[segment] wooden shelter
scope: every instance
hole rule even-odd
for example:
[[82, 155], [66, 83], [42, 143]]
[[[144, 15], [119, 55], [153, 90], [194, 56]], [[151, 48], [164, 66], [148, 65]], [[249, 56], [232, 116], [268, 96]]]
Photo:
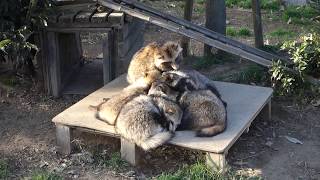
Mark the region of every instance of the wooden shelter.
[[70, 1], [59, 1], [48, 19], [48, 23], [47, 27], [43, 28], [40, 34], [40, 42], [42, 51], [41, 55], [45, 88], [48, 93], [56, 97], [60, 96], [64, 88], [69, 82], [72, 76], [77, 76], [78, 71], [83, 63], [82, 51], [80, 35], [81, 32], [96, 32], [107, 33], [107, 36], [102, 40], [103, 66], [103, 81], [102, 85], [105, 84], [126, 71], [132, 56], [143, 44], [143, 36], [144, 22], [138, 19], [115, 10], [99, 6], [94, 2], [81, 0], [76, 3]]

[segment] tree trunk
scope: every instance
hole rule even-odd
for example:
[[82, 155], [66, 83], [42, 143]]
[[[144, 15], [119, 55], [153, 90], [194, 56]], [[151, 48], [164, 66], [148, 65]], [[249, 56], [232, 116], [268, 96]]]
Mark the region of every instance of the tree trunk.
[[264, 46], [263, 37], [262, 25], [261, 16], [260, 4], [260, 0], [252, 0], [252, 9], [253, 21], [254, 27], [255, 43], [255, 47], [260, 48], [262, 48]]
[[[225, 35], [226, 31], [226, 11], [225, 0], [206, 0], [206, 20], [205, 27], [209, 29], [219, 33]], [[204, 55], [206, 56], [210, 56], [214, 55], [211, 53], [211, 46], [207, 45], [205, 45], [204, 48]]]
[[[185, 19], [189, 21], [191, 21], [192, 17], [193, 5], [193, 0], [185, 0], [184, 16], [184, 20]], [[181, 46], [182, 44], [183, 51], [183, 53], [182, 51], [184, 57], [185, 57], [189, 54], [190, 38], [184, 36], [182, 39]]]

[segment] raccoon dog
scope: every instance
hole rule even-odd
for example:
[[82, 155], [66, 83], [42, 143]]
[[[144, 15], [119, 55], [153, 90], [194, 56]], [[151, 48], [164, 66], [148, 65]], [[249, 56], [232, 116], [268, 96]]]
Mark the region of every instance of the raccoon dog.
[[123, 106], [128, 102], [141, 94], [146, 94], [149, 87], [153, 81], [154, 80], [154, 76], [160, 76], [155, 72], [150, 72], [146, 74], [145, 73], [145, 77], [139, 79], [139, 80], [125, 88], [118, 94], [114, 96], [109, 99], [104, 99], [99, 105], [95, 106], [89, 106], [90, 109], [95, 111], [95, 117], [98, 119], [108, 123], [110, 125], [114, 125], [120, 111]]
[[205, 76], [203, 75], [199, 72], [195, 70], [187, 70], [183, 69], [185, 70], [177, 70], [165, 72], [162, 75], [160, 79], [161, 81], [166, 83], [171, 87], [181, 92], [188, 91], [209, 89], [210, 90], [220, 98], [221, 96], [217, 89], [212, 81]]
[[126, 139], [134, 143], [139, 146], [146, 151], [157, 147], [163, 144], [169, 140], [173, 135], [173, 133], [178, 125], [180, 124], [182, 116], [182, 111], [179, 106], [175, 103], [169, 100], [159, 97], [152, 97], [145, 95], [139, 95], [139, 96], [130, 101], [124, 105], [117, 119], [115, 127], [116, 132]]
[[182, 109], [184, 110], [181, 125], [179, 126], [179, 130], [188, 130], [192, 129], [197, 131], [197, 136], [204, 137], [213, 136], [225, 130], [227, 116], [226, 109], [223, 103], [218, 96], [215, 95], [212, 91], [208, 90], [196, 90], [194, 91], [185, 91], [180, 98], [179, 103]]
[[162, 72], [171, 70], [175, 70], [179, 69], [179, 65], [181, 60], [181, 54], [182, 48], [178, 43], [169, 41], [164, 44], [160, 45], [156, 43], [151, 43], [146, 46], [142, 48], [137, 52], [136, 52], [131, 61], [129, 65], [128, 70], [127, 81], [131, 84], [138, 80], [139, 78], [143, 77], [145, 73], [152, 71], [157, 71], [161, 74]]

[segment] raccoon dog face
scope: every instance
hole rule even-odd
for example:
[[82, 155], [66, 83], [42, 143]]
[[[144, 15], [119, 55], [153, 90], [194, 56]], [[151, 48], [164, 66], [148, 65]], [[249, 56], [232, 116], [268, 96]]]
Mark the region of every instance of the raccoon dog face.
[[[182, 109], [175, 103], [170, 101], [168, 101], [165, 106], [162, 107], [164, 115], [169, 123], [169, 130], [172, 132], [174, 132], [179, 124], [181, 123], [181, 121], [183, 113]], [[158, 106], [162, 106], [161, 104]]]
[[179, 92], [174, 90], [165, 83], [164, 83], [160, 81], [155, 81], [157, 82], [153, 82], [150, 89], [149, 90], [148, 95], [155, 95], [157, 96], [169, 98], [171, 100], [175, 101], [179, 94]]
[[178, 43], [169, 41], [162, 45], [159, 52], [155, 55], [155, 66], [158, 68], [163, 71], [178, 70], [181, 62], [182, 60], [182, 54], [181, 56], [182, 49], [180, 45]]

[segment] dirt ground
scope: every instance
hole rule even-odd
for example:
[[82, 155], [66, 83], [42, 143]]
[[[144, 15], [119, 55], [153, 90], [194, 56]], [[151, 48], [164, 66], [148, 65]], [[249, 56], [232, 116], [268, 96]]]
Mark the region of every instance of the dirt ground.
[[[112, 162], [106, 161], [119, 151], [119, 140], [111, 138], [77, 132], [74, 135], [73, 145], [75, 149], [71, 156], [65, 157], [56, 153], [55, 128], [50, 119], [85, 96], [77, 95], [66, 95], [58, 99], [45, 95], [30, 85], [19, 86], [9, 91], [0, 88], [0, 159], [9, 163], [9, 179], [15, 179], [30, 178], [34, 172], [41, 171], [55, 172], [67, 179], [140, 179], [151, 178], [164, 172], [173, 172], [185, 164], [193, 164], [203, 153], [170, 146], [163, 146], [143, 156], [143, 164], [139, 167], [135, 168], [125, 164], [119, 168], [111, 166]], [[274, 98], [272, 104], [272, 121], [257, 118], [252, 125], [249, 132], [243, 135], [230, 150], [227, 159], [230, 166], [234, 171], [251, 176], [257, 175], [269, 179], [279, 179], [283, 180], [290, 179], [320, 179], [320, 107], [312, 106], [309, 102], [305, 105], [298, 105], [291, 99]], [[147, 26], [145, 38], [146, 42], [164, 40], [159, 38], [159, 33], [168, 39], [180, 39], [177, 35], [154, 26]], [[206, 74], [226, 73], [237, 68], [239, 64], [224, 64], [202, 71]], [[243, 13], [251, 13], [246, 11], [236, 12], [231, 9], [228, 16], [230, 23], [238, 22], [240, 18], [245, 17]], [[201, 55], [202, 47], [200, 43], [192, 42], [192, 48], [195, 55]], [[303, 144], [296, 144], [289, 141], [288, 137], [296, 138]], [[250, 26], [250, 21], [243, 19]], [[273, 26], [279, 26], [275, 22]], [[238, 13], [242, 13], [241, 17]]]

